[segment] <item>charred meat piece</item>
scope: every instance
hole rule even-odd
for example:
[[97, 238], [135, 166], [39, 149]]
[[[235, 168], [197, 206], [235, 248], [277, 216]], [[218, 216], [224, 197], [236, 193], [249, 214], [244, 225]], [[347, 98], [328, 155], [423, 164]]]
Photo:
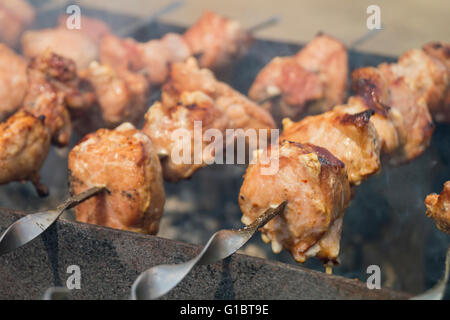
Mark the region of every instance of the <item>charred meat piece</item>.
[[[276, 57], [259, 73], [249, 92], [249, 96], [255, 101], [265, 101], [264, 106], [274, 114], [279, 123], [286, 116], [298, 121], [304, 113], [315, 113], [328, 111], [334, 106], [343, 102], [346, 94], [348, 71], [348, 60], [346, 48], [341, 42], [325, 34], [319, 34], [294, 56], [290, 57]], [[271, 97], [279, 97], [279, 99], [271, 99]]]
[[427, 208], [426, 214], [436, 222], [438, 228], [445, 233], [450, 234], [450, 181], [447, 181], [444, 185], [444, 187], [440, 195], [436, 194], [432, 194], [427, 196], [425, 200], [425, 204]]
[[206, 11], [198, 21], [186, 31], [183, 37], [190, 49], [192, 56], [199, 56], [199, 63], [202, 68], [207, 68], [215, 71], [219, 71], [228, 66], [237, 59], [247, 54], [251, 47], [253, 40], [252, 36], [241, 26], [239, 22], [226, 18], [210, 11]]
[[[410, 161], [422, 154], [429, 145], [434, 128], [428, 105], [436, 102], [441, 90], [445, 90], [445, 86], [439, 83], [446, 80], [445, 74], [432, 66], [435, 66], [428, 56], [421, 51], [413, 50], [402, 56], [398, 64], [382, 64], [376, 68], [365, 68], [355, 71], [352, 75], [352, 87], [356, 94], [362, 97], [366, 106], [379, 114], [377, 118], [379, 135], [383, 137], [383, 152], [388, 155], [390, 163], [396, 165]], [[383, 132], [382, 130], [392, 130], [386, 121], [390, 121], [395, 128], [397, 135], [398, 143], [392, 140], [394, 135], [389, 132]], [[422, 70], [419, 74], [415, 69]]]
[[[174, 182], [183, 179], [189, 178], [194, 172], [200, 168], [213, 163], [217, 150], [221, 151], [224, 147], [222, 141], [206, 141], [202, 138], [208, 129], [217, 130], [224, 137], [229, 120], [225, 114], [215, 106], [214, 101], [207, 95], [199, 91], [183, 92], [176, 104], [171, 104], [171, 101], [163, 98], [162, 102], [158, 102], [151, 106], [145, 117], [145, 123], [142, 131], [150, 137], [155, 145], [158, 155], [160, 155], [165, 180]], [[201, 153], [196, 152], [196, 145], [200, 145], [203, 148]], [[196, 134], [194, 130], [199, 130]], [[217, 146], [211, 143], [217, 143]]]
[[0, 121], [4, 120], [21, 106], [27, 90], [27, 64], [25, 60], [10, 49], [5, 44], [0, 44]]
[[[287, 200], [287, 207], [282, 215], [273, 219], [262, 230], [265, 242], [272, 242], [272, 250], [277, 253], [281, 251], [283, 247], [290, 251], [294, 258], [299, 262], [303, 262], [309, 257], [315, 256], [327, 262], [337, 262], [339, 250], [343, 216], [350, 199], [350, 188], [344, 164], [325, 149], [309, 144], [303, 144], [287, 141], [282, 141], [278, 152], [268, 151], [268, 161], [259, 161], [250, 165], [244, 177], [244, 181], [240, 191], [239, 204], [243, 213], [242, 222], [249, 225], [265, 211], [272, 206]], [[275, 174], [266, 174], [263, 169], [273, 165], [279, 167]]]
[[160, 162], [150, 139], [129, 123], [125, 123], [115, 130], [101, 129], [94, 133], [88, 135], [77, 144], [69, 154], [68, 164], [71, 193], [78, 194], [94, 186], [104, 186], [108, 188], [109, 192], [94, 197], [76, 207], [75, 212], [77, 221], [120, 229], [150, 234], [157, 234], [163, 211], [165, 196]]
[[395, 126], [393, 122], [393, 110], [387, 107], [382, 111], [376, 111], [379, 109], [373, 109], [371, 105], [363, 98], [359, 96], [354, 97], [350, 97], [346, 105], [335, 106], [334, 110], [335, 110], [349, 114], [354, 115], [369, 111], [372, 111], [372, 116], [370, 117], [370, 121], [375, 129], [380, 141], [381, 147], [381, 154], [389, 156], [397, 150], [399, 146], [399, 137]]
[[45, 124], [50, 130], [53, 143], [58, 146], [66, 146], [70, 141], [72, 126], [69, 113], [67, 109], [67, 100], [74, 96], [77, 92], [77, 76], [75, 63], [71, 60], [55, 54], [47, 50], [40, 56], [33, 59], [30, 63], [28, 69], [28, 84], [27, 93], [24, 102], [23, 108], [37, 117], [45, 116]]
[[44, 122], [43, 118], [37, 118], [28, 112], [21, 110], [12, 115], [7, 121], [0, 124], [0, 184], [5, 184], [15, 181], [30, 181], [34, 184], [40, 196], [45, 196], [47, 193], [47, 188], [39, 183], [39, 171], [43, 164], [48, 154], [50, 146], [50, 134]]
[[189, 49], [180, 35], [170, 33], [157, 40], [151, 40], [145, 43], [140, 43], [130, 38], [122, 39], [112, 35], [105, 36], [101, 41], [100, 52], [100, 59], [102, 63], [107, 64], [116, 69], [129, 71], [143, 73], [148, 77], [150, 84], [155, 86], [163, 84], [166, 80], [169, 72], [169, 66], [172, 62], [185, 60], [190, 54]]
[[402, 118], [397, 109], [392, 108], [387, 105], [390, 93], [387, 81], [379, 70], [373, 67], [366, 67], [355, 70], [352, 74], [352, 90], [357, 96], [350, 97], [346, 105], [335, 107], [335, 108], [351, 114], [359, 113], [368, 110], [374, 110], [374, 115], [370, 118], [381, 140], [381, 150], [383, 155], [389, 155], [395, 152], [400, 147], [400, 138], [396, 128], [395, 123], [401, 121]]
[[31, 26], [35, 18], [35, 9], [25, 0], [0, 0], [0, 41], [6, 43], [10, 47], [16, 48], [19, 44], [21, 35], [27, 27]]
[[373, 114], [371, 110], [365, 111], [352, 115], [337, 110], [333, 110], [323, 114], [314, 116], [307, 117], [296, 123], [293, 122], [288, 119], [284, 120], [284, 131], [280, 138], [281, 141], [286, 140], [301, 143], [310, 143], [319, 146], [328, 150], [335, 156], [345, 164], [349, 180], [352, 185], [358, 185], [365, 179], [376, 173], [381, 169], [380, 158], [380, 141], [374, 126], [370, 123], [370, 119]]

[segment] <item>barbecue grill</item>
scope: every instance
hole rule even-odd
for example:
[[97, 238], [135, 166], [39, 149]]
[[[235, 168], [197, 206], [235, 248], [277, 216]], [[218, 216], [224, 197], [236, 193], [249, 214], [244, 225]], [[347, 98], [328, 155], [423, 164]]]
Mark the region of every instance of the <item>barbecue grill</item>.
[[[239, 254], [214, 265], [196, 267], [181, 284], [168, 294], [166, 298], [189, 299], [404, 299], [421, 292], [435, 284], [441, 278], [449, 236], [437, 230], [434, 223], [426, 217], [423, 200], [427, 194], [440, 190], [446, 178], [450, 177], [450, 126], [438, 124], [429, 149], [420, 158], [406, 165], [394, 168], [384, 167], [382, 172], [361, 185], [345, 215], [341, 248], [341, 264], [333, 270], [335, 275], [326, 275], [320, 262], [313, 259], [300, 266], [285, 252], [275, 256], [257, 235]], [[165, 183], [167, 197], [165, 211], [158, 236], [148, 236], [74, 222], [73, 213], [69, 212], [46, 233], [25, 247], [0, 258], [0, 299], [40, 299], [48, 287], [65, 285], [68, 265], [79, 265], [82, 272], [82, 289], [72, 291], [71, 297], [78, 299], [128, 299], [132, 283], [141, 272], [154, 265], [183, 262], [193, 257], [217, 229], [242, 227], [237, 199], [245, 167], [237, 165], [214, 165], [200, 170], [192, 179], [175, 184]], [[50, 189], [50, 197], [43, 199], [37, 197], [33, 188], [28, 184], [13, 183], [0, 187], [0, 207], [28, 210], [55, 207], [68, 195], [66, 155], [53, 149], [41, 172], [42, 180]], [[240, 60], [230, 73], [227, 82], [241, 92], [246, 93], [259, 70], [275, 56], [293, 55], [302, 45], [258, 39], [247, 56]], [[160, 37], [168, 32], [183, 32], [185, 28], [153, 21], [128, 35], [142, 42]], [[349, 50], [350, 70], [366, 66], [375, 66], [382, 62], [393, 62], [396, 58]], [[83, 14], [114, 23], [113, 28], [119, 29], [135, 22], [134, 17], [83, 7]], [[36, 20], [35, 28], [53, 27], [61, 13], [65, 13], [65, 7], [39, 13]], [[383, 290], [370, 290], [366, 288], [367, 268], [371, 265], [381, 266]], [[0, 215], [0, 231], [4, 231], [11, 223], [21, 217], [20, 213], [4, 209]]]

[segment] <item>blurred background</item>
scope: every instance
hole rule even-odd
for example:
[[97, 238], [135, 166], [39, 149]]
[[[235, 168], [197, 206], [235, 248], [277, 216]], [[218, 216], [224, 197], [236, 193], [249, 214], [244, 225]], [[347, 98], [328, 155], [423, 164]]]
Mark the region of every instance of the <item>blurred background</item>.
[[[320, 30], [331, 34], [349, 44], [367, 32], [366, 21], [368, 16], [366, 10], [369, 5], [377, 4], [381, 9], [381, 18], [383, 30], [370, 40], [357, 47], [363, 51], [391, 55], [398, 55], [407, 50], [416, 47], [420, 47], [423, 43], [433, 40], [450, 40], [450, 28], [448, 23], [450, 14], [450, 1], [444, 0], [425, 1], [421, 0], [398, 0], [394, 1], [384, 0], [362, 0], [354, 1], [316, 0], [312, 1], [300, 0], [280, 0], [272, 1], [250, 0], [186, 0], [183, 8], [164, 15], [161, 20], [167, 22], [187, 26], [195, 22], [206, 8], [231, 17], [239, 21], [246, 27], [254, 25], [272, 15], [280, 15], [283, 19], [278, 25], [259, 32], [258, 37], [303, 43], [308, 41]], [[79, 0], [74, 2], [113, 11], [139, 16], [145, 16], [170, 2], [170, 0], [126, 0], [126, 6], [123, 0]], [[63, 0], [52, 0], [52, 2], [60, 2]]]

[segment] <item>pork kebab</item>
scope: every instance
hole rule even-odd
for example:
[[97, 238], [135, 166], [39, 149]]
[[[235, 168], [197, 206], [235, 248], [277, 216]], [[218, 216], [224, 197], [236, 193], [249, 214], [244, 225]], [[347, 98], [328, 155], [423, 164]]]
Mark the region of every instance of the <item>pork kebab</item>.
[[[213, 129], [222, 134], [229, 128], [250, 129], [272, 129], [276, 126], [269, 113], [224, 83], [217, 80], [209, 69], [200, 69], [195, 58], [190, 58], [186, 61], [174, 63], [171, 68], [169, 81], [163, 86], [161, 102], [157, 102], [148, 110], [142, 131], [137, 130], [130, 124], [124, 124], [114, 130], [100, 129], [82, 139], [69, 154], [69, 178], [72, 192], [77, 194], [95, 186], [106, 186], [111, 193], [94, 197], [76, 209], [76, 217], [79, 221], [146, 233], [156, 233], [163, 208], [164, 190], [162, 186], [163, 177], [170, 182], [188, 178], [198, 169], [212, 163], [215, 155], [213, 150], [206, 149], [196, 160], [193, 147], [187, 155], [189, 161], [177, 162], [173, 157], [175, 151], [178, 146], [176, 140], [172, 140], [173, 133], [180, 129], [187, 130], [182, 134], [188, 138], [185, 145], [195, 145], [193, 129], [196, 121], [202, 121], [201, 137], [207, 129]], [[223, 149], [224, 145], [220, 143], [217, 150]]]
[[18, 104], [19, 109], [4, 122], [0, 123], [0, 184], [5, 184], [14, 181], [25, 181], [30, 180], [35, 185], [39, 195], [46, 195], [46, 189], [39, 181], [39, 171], [49, 152], [50, 143], [59, 147], [68, 146], [72, 131], [72, 126], [67, 105], [85, 104], [93, 98], [90, 92], [83, 92], [79, 90], [80, 86], [73, 61], [54, 54], [49, 51], [31, 60], [28, 66], [23, 69], [21, 58], [4, 48], [4, 52], [8, 54], [10, 58], [17, 61], [20, 66], [21, 75], [24, 88], [24, 92], [11, 90], [14, 94], [21, 95]]
[[[405, 73], [395, 73], [402, 66], [405, 58], [400, 58], [399, 64], [383, 64], [378, 69], [374, 68], [356, 70], [353, 75], [353, 84], [357, 95], [350, 98], [347, 104], [338, 106], [324, 114], [307, 117], [298, 122], [284, 120], [284, 131], [277, 144], [273, 145], [267, 150], [258, 150], [255, 154], [256, 161], [248, 167], [240, 192], [239, 202], [243, 215], [242, 221], [248, 225], [270, 206], [284, 201], [288, 202], [284, 214], [270, 222], [263, 228], [263, 240], [271, 242], [273, 251], [278, 253], [285, 247], [298, 262], [304, 262], [307, 258], [315, 256], [330, 264], [337, 263], [343, 215], [350, 201], [351, 187], [359, 185], [362, 181], [380, 170], [380, 154], [395, 163], [410, 161], [423, 153], [429, 143], [434, 128], [428, 107], [434, 101], [432, 92], [441, 97], [448, 87], [448, 77], [440, 71], [444, 63], [427, 55], [421, 50], [413, 50], [402, 57], [416, 56], [407, 67], [423, 70], [415, 85], [411, 82], [406, 83]], [[276, 174], [266, 175], [263, 169], [277, 162], [279, 169]], [[434, 67], [424, 72], [423, 61], [417, 58], [416, 54], [427, 62], [432, 61]]]

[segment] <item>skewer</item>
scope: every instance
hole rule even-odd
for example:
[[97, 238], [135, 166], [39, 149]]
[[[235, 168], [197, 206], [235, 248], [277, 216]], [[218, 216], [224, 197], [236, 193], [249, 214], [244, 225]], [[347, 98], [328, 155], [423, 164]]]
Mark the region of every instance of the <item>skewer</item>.
[[184, 1], [173, 1], [167, 5], [157, 11], [149, 17], [142, 19], [137, 20], [136, 22], [128, 25], [120, 29], [115, 32], [119, 37], [125, 37], [142, 28], [164, 15], [177, 9], [184, 5]]
[[352, 49], [365, 42], [369, 40], [381, 31], [383, 29], [372, 29], [365, 33], [361, 36], [352, 42], [348, 45], [348, 49]]
[[278, 15], [276, 15], [251, 27], [247, 30], [249, 32], [247, 33], [253, 34], [259, 31], [272, 26], [279, 23], [281, 21], [281, 17]]

